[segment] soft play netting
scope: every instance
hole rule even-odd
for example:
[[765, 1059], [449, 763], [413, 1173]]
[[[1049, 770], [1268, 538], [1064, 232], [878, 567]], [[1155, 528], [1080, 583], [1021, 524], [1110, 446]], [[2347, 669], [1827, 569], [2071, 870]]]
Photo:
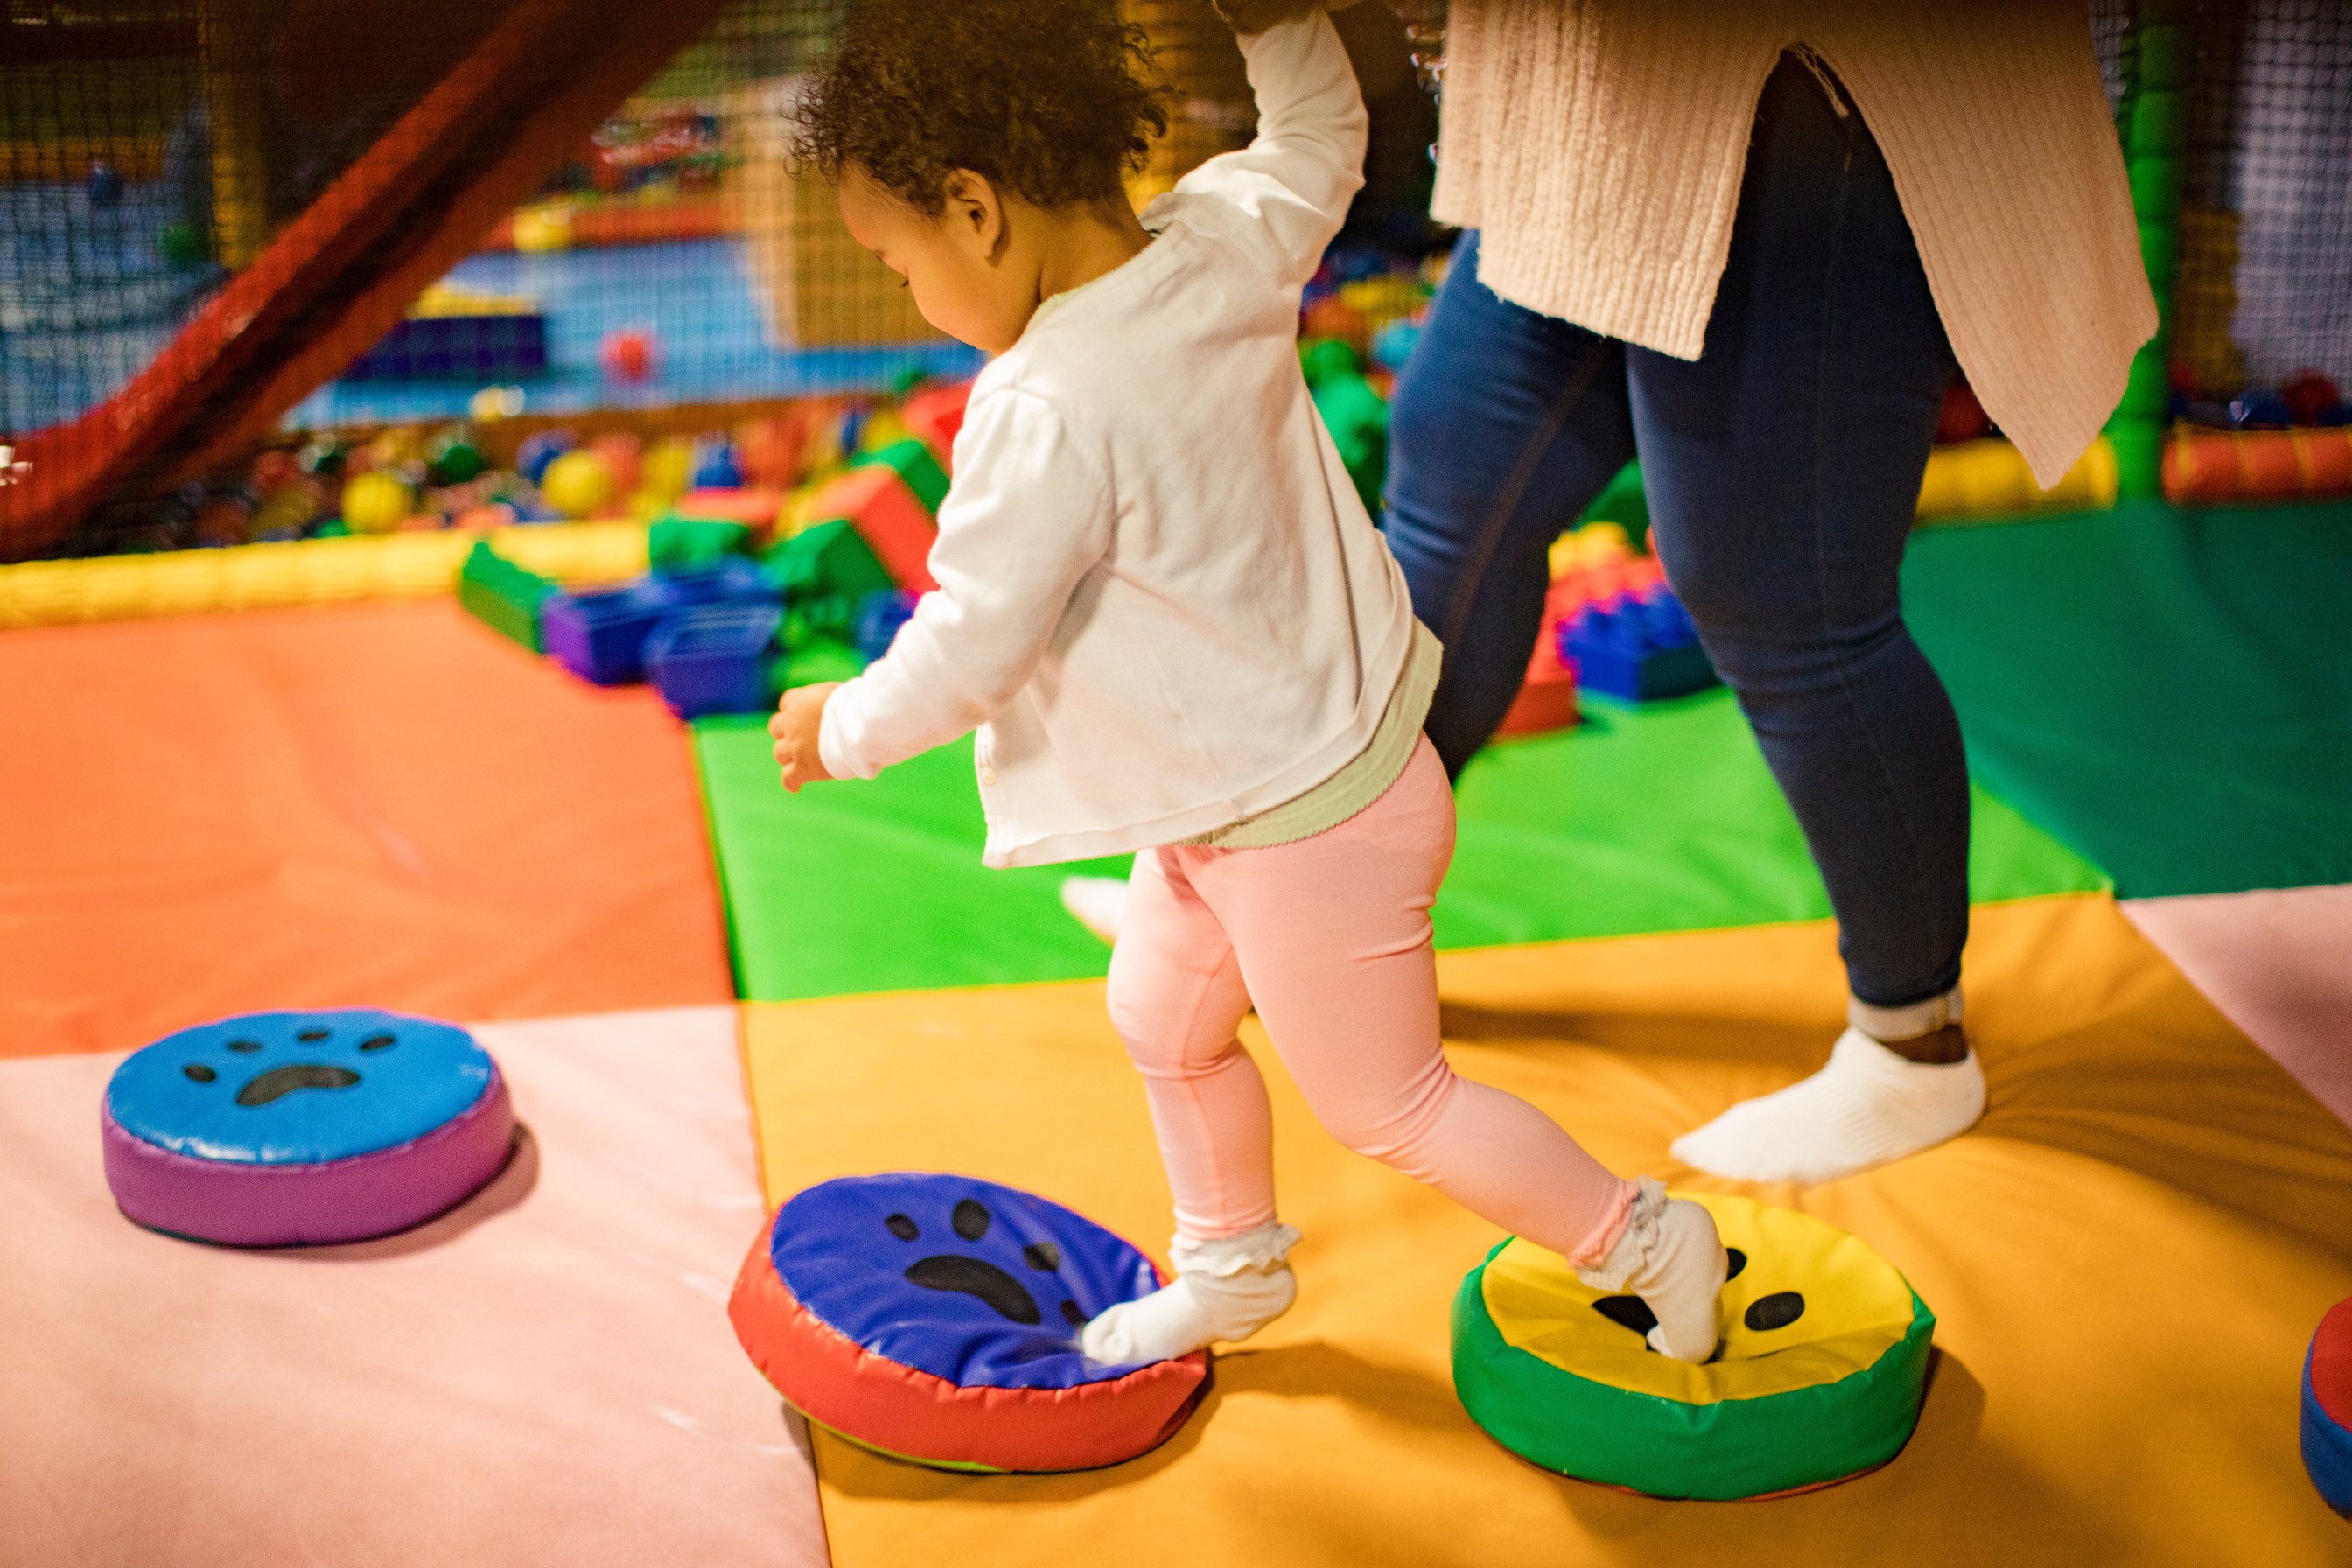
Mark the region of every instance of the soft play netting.
[[[938, 1169], [1037, 1194], [1156, 1252], [1170, 1221], [1142, 1100], [1102, 1009], [1103, 952], [1058, 910], [1053, 876], [983, 873], [967, 760], [950, 751], [869, 785], [780, 795], [757, 728], [712, 721], [683, 733], [646, 691], [590, 689], [433, 600], [37, 628], [0, 638], [0, 1336], [43, 1352], [0, 1363], [1, 1518], [24, 1519], [33, 1558], [214, 1566], [299, 1559], [320, 1539], [362, 1568], [453, 1550], [615, 1564], [675, 1556], [714, 1564], [1199, 1561], [1318, 1563], [2334, 1563], [2346, 1542], [2296, 1450], [2303, 1366], [2315, 1323], [2352, 1288], [2352, 1133], [2230, 1025], [2124, 917], [2116, 894], [2264, 888], [2352, 875], [2339, 801], [2352, 796], [2352, 717], [2319, 616], [2352, 597], [2352, 515], [2313, 506], [2183, 519], [2167, 510], [1923, 531], [1906, 581], [1908, 608], [1958, 700], [1979, 779], [1969, 1020], [1992, 1084], [1983, 1126], [1928, 1155], [1822, 1188], [1754, 1193], [1858, 1237], [1931, 1302], [1937, 1321], [1916, 1433], [1891, 1464], [1825, 1491], [1735, 1507], [1637, 1497], [1552, 1475], [1498, 1448], [1454, 1393], [1448, 1313], [1464, 1276], [1503, 1239], [1454, 1206], [1323, 1136], [1249, 1025], [1276, 1097], [1278, 1171], [1304, 1289], [1295, 1311], [1225, 1357], [1192, 1417], [1132, 1463], [1068, 1475], [950, 1475], [814, 1434], [822, 1533], [808, 1509], [806, 1441], [728, 1331], [727, 1284], [763, 1217], [748, 1131], [770, 1206], [833, 1177]], [[1717, 693], [1653, 709], [1600, 708], [1585, 730], [1497, 747], [1463, 782], [1462, 857], [1439, 909], [1446, 1031], [1462, 1070], [1529, 1096], [1613, 1165], [1713, 1194], [1665, 1152], [1677, 1131], [1811, 1067], [1840, 1024], [1841, 978], [1820, 888], [1729, 699]], [[473, 1026], [509, 1076], [522, 1131], [514, 1161], [469, 1203], [401, 1237], [304, 1254], [200, 1248], [124, 1224], [107, 1194], [90, 1110], [121, 1052], [208, 1017], [358, 1001], [461, 1020], [583, 1013], [575, 1024]], [[280, 1451], [360, 1484], [290, 1494], [239, 1456]], [[740, 1016], [751, 1118], [726, 1051]], [[125, 1491], [187, 1500], [167, 1510], [110, 1507]]]

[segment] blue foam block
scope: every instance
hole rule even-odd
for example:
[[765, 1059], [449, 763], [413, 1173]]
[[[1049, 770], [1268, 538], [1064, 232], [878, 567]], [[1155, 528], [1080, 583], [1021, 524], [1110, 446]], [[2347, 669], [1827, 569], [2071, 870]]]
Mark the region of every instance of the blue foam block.
[[672, 615], [656, 627], [646, 643], [646, 661], [653, 681], [667, 705], [681, 720], [721, 713], [760, 713], [774, 700], [768, 674], [783, 614], [780, 603], [727, 603], [688, 609]]
[[1716, 684], [1718, 679], [1697, 637], [1688, 614], [1670, 589], [1659, 586], [1640, 596], [1626, 596], [1608, 604], [1589, 605], [1560, 626], [1559, 650], [1563, 663], [1574, 661], [1580, 689], [1635, 702], [1685, 695]]

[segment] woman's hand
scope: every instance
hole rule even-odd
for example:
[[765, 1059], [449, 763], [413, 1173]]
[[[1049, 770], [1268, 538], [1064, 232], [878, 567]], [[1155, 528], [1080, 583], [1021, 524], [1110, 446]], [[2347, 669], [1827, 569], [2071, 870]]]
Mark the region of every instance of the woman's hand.
[[832, 779], [821, 760], [819, 741], [824, 708], [840, 682], [828, 682], [797, 688], [785, 692], [768, 727], [774, 742], [773, 755], [781, 770], [781, 781], [787, 791], [796, 793], [805, 784]]

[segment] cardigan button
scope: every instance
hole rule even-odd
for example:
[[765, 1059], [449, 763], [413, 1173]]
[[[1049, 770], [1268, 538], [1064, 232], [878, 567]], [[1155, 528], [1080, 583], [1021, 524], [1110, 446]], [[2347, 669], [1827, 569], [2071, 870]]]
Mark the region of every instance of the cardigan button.
[[983, 765], [978, 769], [978, 780], [983, 785], [993, 785], [996, 782], [996, 773], [992, 766]]

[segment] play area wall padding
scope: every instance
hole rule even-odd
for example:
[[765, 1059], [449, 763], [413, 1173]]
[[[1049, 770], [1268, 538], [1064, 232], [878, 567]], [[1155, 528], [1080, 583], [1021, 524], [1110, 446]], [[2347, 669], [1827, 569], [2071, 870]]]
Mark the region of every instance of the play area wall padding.
[[224, 548], [26, 563], [0, 567], [0, 629], [360, 600], [448, 595], [475, 541], [486, 537], [501, 556], [524, 568], [571, 585], [613, 582], [644, 574], [647, 564], [647, 528], [617, 521], [508, 527], [486, 531], [441, 531], [261, 543]]

